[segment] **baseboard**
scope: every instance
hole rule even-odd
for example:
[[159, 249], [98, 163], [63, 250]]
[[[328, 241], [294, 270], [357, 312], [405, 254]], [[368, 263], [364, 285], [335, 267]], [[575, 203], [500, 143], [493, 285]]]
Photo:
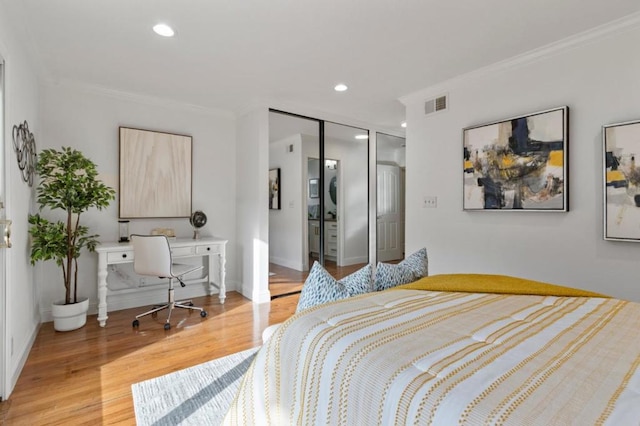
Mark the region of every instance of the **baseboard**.
[[299, 271], [303, 271], [303, 264], [300, 262], [293, 261], [293, 260], [275, 257], [270, 257], [268, 262], [281, 266]]
[[41, 325], [39, 323], [34, 329], [33, 333], [30, 337], [28, 342], [21, 354], [16, 367], [13, 372], [11, 372], [10, 380], [7, 383], [8, 388], [5, 391], [4, 400], [8, 399], [14, 388], [25, 365], [28, 359], [31, 350], [34, 344], [39, 331]]
[[357, 257], [353, 257], [342, 259], [343, 263], [339, 266], [347, 266], [357, 264], [365, 263], [365, 265], [369, 261], [367, 256], [359, 256]]
[[249, 292], [247, 288], [242, 288], [241, 294], [245, 297], [250, 300], [254, 303], [259, 303], [257, 304], [263, 303], [270, 302], [271, 298], [270, 292], [268, 290], [257, 293], [253, 293]]

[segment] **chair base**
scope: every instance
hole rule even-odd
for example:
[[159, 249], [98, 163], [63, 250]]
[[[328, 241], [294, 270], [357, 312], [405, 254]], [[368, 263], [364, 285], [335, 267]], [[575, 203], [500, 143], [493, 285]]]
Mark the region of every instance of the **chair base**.
[[178, 308], [196, 311], [199, 311], [202, 318], [207, 317], [207, 312], [202, 308], [193, 306], [192, 300], [174, 301], [174, 289], [170, 288], [168, 291], [169, 295], [168, 299], [168, 303], [160, 305], [154, 305], [153, 309], [150, 310], [136, 316], [132, 324], [133, 327], [139, 327], [139, 319], [148, 315], [154, 315], [163, 310], [168, 309], [169, 311], [164, 327], [165, 331], [171, 328], [170, 322], [172, 313], [174, 309]]

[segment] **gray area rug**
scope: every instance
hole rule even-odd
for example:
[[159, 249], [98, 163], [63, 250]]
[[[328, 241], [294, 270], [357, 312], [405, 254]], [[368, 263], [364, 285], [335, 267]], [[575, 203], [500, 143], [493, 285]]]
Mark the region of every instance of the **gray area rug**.
[[236, 394], [241, 378], [247, 370], [259, 348], [253, 348], [248, 350], [217, 359], [172, 373], [132, 385], [132, 391], [137, 425], [220, 425]]

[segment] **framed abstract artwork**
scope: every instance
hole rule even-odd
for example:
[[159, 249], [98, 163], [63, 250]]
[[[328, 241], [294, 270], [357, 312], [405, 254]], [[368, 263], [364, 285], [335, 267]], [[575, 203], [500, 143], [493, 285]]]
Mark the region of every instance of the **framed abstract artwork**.
[[640, 165], [636, 165], [637, 158], [640, 153], [640, 120], [634, 121], [612, 124], [603, 126], [603, 177], [604, 199], [604, 238], [608, 240], [629, 241], [640, 242]]
[[269, 170], [269, 209], [281, 210], [280, 187], [280, 168], [279, 168]]
[[523, 211], [564, 212], [568, 211], [568, 106], [532, 113], [486, 124], [478, 125], [463, 129], [463, 211]]
[[123, 219], [146, 218], [190, 218], [192, 209], [192, 137], [161, 132], [120, 127], [119, 132], [119, 217]]

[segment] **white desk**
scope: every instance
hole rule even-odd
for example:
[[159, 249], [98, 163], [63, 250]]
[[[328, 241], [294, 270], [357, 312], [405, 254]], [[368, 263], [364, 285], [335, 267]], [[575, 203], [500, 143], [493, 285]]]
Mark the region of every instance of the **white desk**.
[[[213, 237], [204, 237], [196, 240], [184, 238], [180, 238], [170, 241], [171, 250], [173, 259], [184, 257], [208, 257], [207, 274], [204, 279], [209, 280], [209, 294], [213, 295], [214, 288], [219, 289], [219, 302], [223, 305], [226, 297], [225, 276], [225, 251], [227, 240]], [[97, 319], [102, 327], [106, 326], [107, 314], [107, 285], [108, 265], [127, 263], [132, 263], [134, 259], [133, 246], [129, 243], [106, 242], [100, 244], [96, 249], [98, 256], [98, 315]], [[217, 284], [212, 280], [211, 273], [214, 269], [214, 257], [219, 263]]]

